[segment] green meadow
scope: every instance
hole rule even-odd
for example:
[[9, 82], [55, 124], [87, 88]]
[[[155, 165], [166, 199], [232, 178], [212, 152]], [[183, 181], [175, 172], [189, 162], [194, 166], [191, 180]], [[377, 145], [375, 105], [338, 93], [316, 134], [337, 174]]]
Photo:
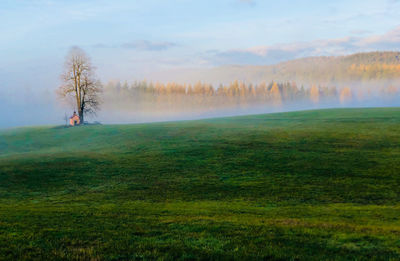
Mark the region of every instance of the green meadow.
[[270, 114], [192, 121], [126, 125], [94, 125], [69, 128], [59, 127], [31, 127], [0, 130], [0, 260], [253, 260], [400, 260], [400, 108], [367, 108], [363, 109], [333, 109]]

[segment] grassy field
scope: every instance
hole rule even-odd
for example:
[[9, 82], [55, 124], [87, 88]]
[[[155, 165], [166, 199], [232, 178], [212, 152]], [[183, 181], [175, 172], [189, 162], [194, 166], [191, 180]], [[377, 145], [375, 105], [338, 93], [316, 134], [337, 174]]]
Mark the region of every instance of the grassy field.
[[11, 129], [0, 131], [0, 260], [31, 259], [60, 260], [64, 259], [103, 260], [148, 259], [177, 260], [196, 259], [346, 260], [400, 260], [400, 108], [379, 108], [375, 109], [344, 109], [309, 111], [194, 121], [129, 125], [84, 126], [75, 128], [39, 127]]

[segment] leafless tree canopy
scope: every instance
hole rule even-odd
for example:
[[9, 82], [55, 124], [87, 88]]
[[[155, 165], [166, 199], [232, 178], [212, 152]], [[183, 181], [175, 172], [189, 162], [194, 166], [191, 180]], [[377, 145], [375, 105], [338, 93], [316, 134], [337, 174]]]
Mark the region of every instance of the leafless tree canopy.
[[100, 94], [102, 91], [102, 87], [100, 81], [96, 79], [94, 71], [95, 69], [92, 65], [90, 59], [83, 50], [78, 47], [72, 47], [66, 58], [64, 71], [61, 76], [62, 84], [59, 88], [58, 93], [62, 99], [72, 98], [76, 104], [77, 111], [82, 123], [84, 122], [84, 116], [88, 114], [95, 114], [98, 109], [99, 111], [100, 101]]

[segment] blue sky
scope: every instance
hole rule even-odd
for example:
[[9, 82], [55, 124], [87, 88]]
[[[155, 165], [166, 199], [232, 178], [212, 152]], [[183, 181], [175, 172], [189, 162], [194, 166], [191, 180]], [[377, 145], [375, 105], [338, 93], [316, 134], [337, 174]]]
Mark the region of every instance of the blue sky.
[[166, 1], [156, 0], [116, 0], [112, 1], [100, 0], [1, 0], [0, 5], [0, 88], [51, 88], [56, 87], [65, 54], [71, 46], [78, 45], [88, 52], [98, 68], [98, 72], [103, 80], [114, 79], [129, 80], [150, 77], [157, 72], [183, 68], [210, 67], [228, 64], [269, 64], [305, 56], [324, 55], [339, 55], [363, 51], [386, 50], [400, 50], [400, 1], [396, 0], [329, 1], [305, 0], [301, 1], [289, 0], [270, 1], [252, 0], [205, 0], [199, 1], [177, 0]]

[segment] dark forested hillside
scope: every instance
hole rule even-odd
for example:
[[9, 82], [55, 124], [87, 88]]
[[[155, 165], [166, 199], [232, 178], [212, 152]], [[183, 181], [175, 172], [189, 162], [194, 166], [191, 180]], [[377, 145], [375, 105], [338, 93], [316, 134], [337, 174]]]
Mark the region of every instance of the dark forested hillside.
[[223, 83], [228, 83], [236, 79], [247, 82], [258, 83], [265, 81], [277, 81], [281, 82], [290, 81], [295, 81], [299, 84], [309, 85], [314, 84], [331, 84], [341, 82], [349, 82], [360, 81], [364, 82], [379, 81], [391, 81], [395, 78], [400, 78], [400, 52], [371, 52], [369, 53], [361, 53], [345, 56], [317, 57], [311, 57], [298, 59], [280, 63], [275, 65], [256, 66], [248, 65], [232, 65], [200, 70], [193, 70], [179, 76], [174, 75], [174, 78], [185, 82], [194, 81], [199, 79], [216, 84]]
[[338, 60], [340, 60], [343, 62], [359, 64], [372, 64], [383, 63], [395, 65], [399, 65], [400, 63], [400, 52], [371, 52], [369, 53], [359, 53], [351, 55], [346, 56], [338, 57]]

